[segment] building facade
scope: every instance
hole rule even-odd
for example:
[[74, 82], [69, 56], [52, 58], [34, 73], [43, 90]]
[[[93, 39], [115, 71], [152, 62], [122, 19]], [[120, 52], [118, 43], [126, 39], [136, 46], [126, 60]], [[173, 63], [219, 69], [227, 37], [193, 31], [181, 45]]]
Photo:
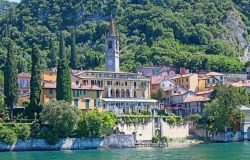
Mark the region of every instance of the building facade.
[[190, 73], [192, 74], [188, 74], [177, 76], [172, 78], [172, 80], [176, 83], [181, 87], [187, 90], [194, 91], [192, 92], [197, 92], [198, 90], [198, 75], [194, 73]]
[[18, 94], [19, 96], [24, 95], [30, 94], [30, 83], [31, 75], [28, 73], [22, 73], [24, 72], [18, 74]]

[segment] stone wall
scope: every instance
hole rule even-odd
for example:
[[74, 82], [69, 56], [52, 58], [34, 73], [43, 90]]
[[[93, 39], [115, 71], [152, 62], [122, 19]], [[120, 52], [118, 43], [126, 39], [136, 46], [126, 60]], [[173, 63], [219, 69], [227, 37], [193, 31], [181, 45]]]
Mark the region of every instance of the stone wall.
[[202, 138], [206, 138], [206, 137], [213, 141], [218, 142], [231, 142], [240, 141], [244, 140], [244, 132], [235, 132], [237, 133], [232, 132], [218, 133], [213, 135], [206, 132], [206, 130], [202, 129], [196, 129], [192, 130], [194, 134]]
[[118, 131], [122, 134], [134, 134], [137, 141], [146, 140], [152, 140], [152, 137], [155, 136], [160, 136], [156, 134], [160, 134], [161, 137], [165, 136], [169, 138], [184, 138], [189, 136], [189, 126], [188, 124], [184, 125], [170, 125], [166, 122], [165, 122], [161, 119], [156, 122], [153, 118], [151, 121], [143, 124], [141, 123], [133, 123], [129, 124], [121, 123], [116, 125], [116, 130], [120, 130]]
[[42, 139], [19, 140], [14, 144], [10, 146], [0, 142], [0, 151], [29, 151], [50, 150], [81, 150], [88, 149], [109, 148], [128, 148], [135, 147], [135, 140], [134, 135], [112, 135], [112, 136], [105, 138], [82, 138], [76, 139], [72, 138], [62, 139], [55, 145], [49, 145]]
[[188, 137], [189, 135], [189, 126], [188, 124], [184, 125], [169, 125], [165, 122], [163, 122], [161, 123], [165, 125], [162, 125], [162, 136], [165, 136], [169, 138], [181, 138]]

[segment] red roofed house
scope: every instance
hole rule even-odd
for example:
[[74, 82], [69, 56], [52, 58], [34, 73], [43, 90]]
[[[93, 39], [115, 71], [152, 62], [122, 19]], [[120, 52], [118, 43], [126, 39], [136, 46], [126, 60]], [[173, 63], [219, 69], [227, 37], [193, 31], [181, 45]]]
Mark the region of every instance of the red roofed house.
[[209, 102], [209, 98], [208, 98], [201, 96], [192, 96], [194, 97], [189, 97], [185, 98], [184, 102], [183, 100], [185, 106], [186, 114], [186, 115], [195, 114], [203, 114], [204, 103], [205, 104], [208, 100]]

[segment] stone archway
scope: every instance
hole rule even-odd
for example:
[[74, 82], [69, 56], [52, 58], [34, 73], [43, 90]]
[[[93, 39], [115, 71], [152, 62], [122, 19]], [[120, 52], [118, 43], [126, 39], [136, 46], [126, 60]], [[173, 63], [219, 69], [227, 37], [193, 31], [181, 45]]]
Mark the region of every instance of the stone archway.
[[115, 96], [115, 90], [113, 89], [111, 89], [111, 97], [114, 98]]
[[156, 129], [155, 132], [155, 136], [160, 137], [161, 136], [161, 132], [160, 129]]
[[121, 91], [121, 97], [125, 98], [126, 96], [125, 90], [123, 88]]
[[129, 98], [130, 98], [130, 93], [129, 89], [126, 89], [126, 97]]
[[116, 97], [120, 97], [120, 90], [118, 88], [116, 91]]

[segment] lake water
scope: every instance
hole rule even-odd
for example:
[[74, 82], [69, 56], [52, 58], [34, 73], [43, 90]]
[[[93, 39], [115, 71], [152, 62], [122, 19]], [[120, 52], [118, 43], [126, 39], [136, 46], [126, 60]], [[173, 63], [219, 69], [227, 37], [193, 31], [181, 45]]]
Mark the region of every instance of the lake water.
[[94, 150], [72, 151], [60, 151], [38, 152], [4, 152], [0, 153], [0, 160], [99, 160], [142, 160], [179, 160], [250, 160], [250, 142], [242, 142], [238, 143], [212, 144], [206, 144], [183, 146], [179, 147], [159, 148], [138, 148], [122, 149]]

